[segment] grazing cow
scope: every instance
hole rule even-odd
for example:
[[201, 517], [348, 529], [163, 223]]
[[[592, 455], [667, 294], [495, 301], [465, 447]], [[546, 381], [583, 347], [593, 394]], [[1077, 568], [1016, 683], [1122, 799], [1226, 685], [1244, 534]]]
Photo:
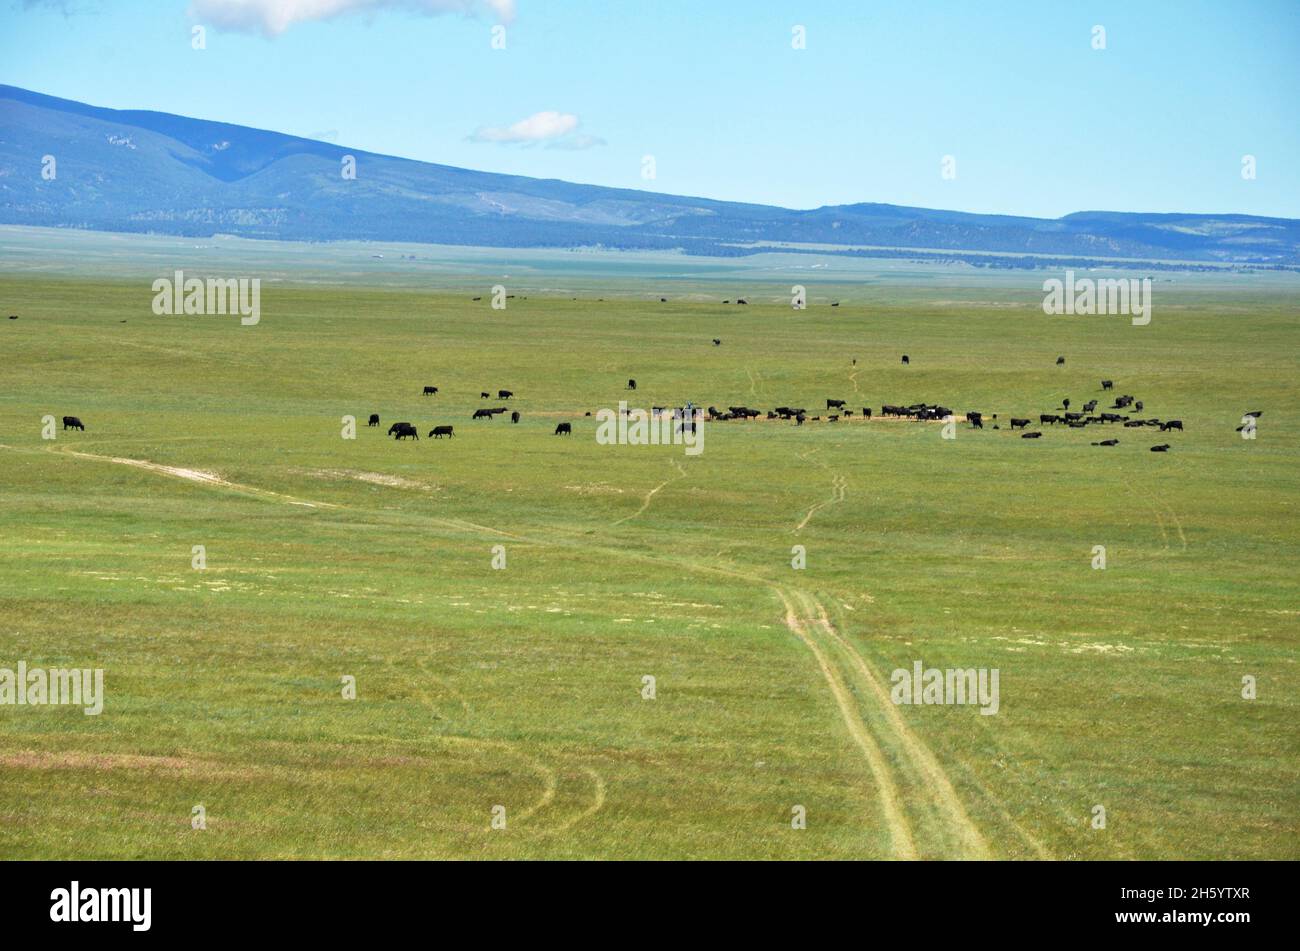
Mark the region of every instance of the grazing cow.
[[636, 390], [637, 387], [635, 379], [629, 379], [627, 383], [627, 389], [632, 390]]
[[722, 341], [718, 338], [713, 338], [712, 342], [714, 346], [720, 346], [721, 342]]
[[508, 390], [498, 390], [498, 398], [503, 399], [509, 399], [513, 397], [513, 392]]
[[838, 421], [840, 417], [837, 415], [830, 415], [826, 418], [828, 422], [833, 422]]
[[862, 416], [867, 419], [872, 419], [872, 411], [870, 407], [862, 407]]
[[1023, 429], [1032, 421], [1027, 418], [1011, 418], [1010, 422], [1011, 428], [1013, 430], [1018, 428]]
[[966, 419], [974, 428], [983, 429], [982, 417], [982, 413], [978, 412], [972, 411], [966, 413]]
[[738, 298], [736, 302], [739, 305], [747, 305], [747, 301], [744, 299]]
[[1054, 414], [1040, 414], [1040, 425], [1049, 424], [1055, 425], [1055, 423], [1063, 421], [1061, 416]]
[[794, 418], [797, 426], [802, 426], [804, 423], [806, 418], [804, 414], [800, 413], [795, 416]]
[[828, 399], [826, 401], [826, 409], [838, 408], [842, 409], [845, 405], [845, 400]]
[[901, 363], [905, 365], [910, 365], [909, 355], [904, 354], [906, 355], [902, 355]]
[[1176, 429], [1181, 432], [1183, 429], [1183, 424], [1181, 420], [1170, 420], [1161, 424], [1160, 428], [1162, 432]]
[[488, 413], [492, 415], [497, 415], [504, 414], [508, 409], [504, 407], [498, 407], [496, 408], [492, 408], [487, 410]]
[[12, 320], [16, 320], [19, 319], [19, 315], [14, 314], [16, 315], [10, 315], [9, 314], [8, 319]]
[[512, 424], [517, 424], [520, 420], [520, 413], [517, 411], [513, 411], [511, 414], [511, 420]]
[[660, 302], [667, 302], [667, 298], [660, 297]]
[[485, 391], [481, 391], [480, 396], [481, 399], [487, 399], [491, 398], [490, 393]]
[[72, 416], [64, 416], [62, 419], [64, 431], [70, 428], [80, 431], [84, 431], [84, 426], [82, 422], [78, 417]]
[[571, 424], [567, 422], [558, 423], [553, 434], [555, 435], [570, 435], [572, 431], [571, 428]]
[[1023, 439], [1029, 439], [1040, 438], [1043, 433], [1035, 431], [1036, 432], [1026, 432], [1021, 434]]
[[1098, 401], [1094, 399], [1084, 404], [1083, 411], [1085, 413], [1090, 413], [1094, 411], [1098, 405]]
[[429, 432], [428, 436], [434, 438], [441, 438], [445, 435], [449, 438], [454, 438], [454, 427], [450, 425], [444, 425], [442, 426], [436, 426]]
[[438, 387], [434, 386], [427, 386], [427, 385], [423, 387], [423, 391], [422, 395], [434, 395], [439, 392]]
[[1169, 444], [1163, 444], [1159, 445], [1150, 447], [1150, 451], [1155, 452], [1167, 452], [1171, 448]]
[[412, 423], [406, 422], [399, 422], [393, 424], [388, 432], [389, 435], [394, 435], [397, 440], [410, 437], [418, 441], [418, 432]]
[[378, 414], [370, 414], [368, 422], [368, 427], [374, 427], [380, 425], [380, 418]]
[[852, 417], [854, 411], [850, 409], [845, 409], [842, 414], [846, 417]]
[[1109, 439], [1091, 443], [1094, 446], [1114, 446], [1118, 445], [1118, 439], [1111, 438], [1113, 439]]
[[491, 410], [485, 409], [478, 409], [473, 412], [472, 420], [483, 419], [491, 419], [494, 415]]
[[1065, 365], [1065, 360], [1064, 356], [1058, 356], [1056, 360], [1056, 365]]
[[840, 302], [836, 301], [832, 302], [830, 306], [833, 307], [838, 307]]
[[1112, 380], [1102, 380], [1101, 383], [1103, 391], [1113, 390], [1113, 385], [1114, 385]]

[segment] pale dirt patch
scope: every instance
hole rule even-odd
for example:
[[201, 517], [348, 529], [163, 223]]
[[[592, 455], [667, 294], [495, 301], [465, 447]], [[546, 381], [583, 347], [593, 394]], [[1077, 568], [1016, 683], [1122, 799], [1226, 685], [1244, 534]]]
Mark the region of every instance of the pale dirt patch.
[[563, 486], [564, 489], [576, 492], [582, 495], [613, 494], [623, 494], [624, 489], [604, 483], [587, 483], [589, 484], [571, 485], [567, 485]]
[[329, 478], [352, 479], [370, 484], [423, 491], [436, 491], [438, 487], [431, 484], [389, 474], [354, 470], [338, 469], [319, 469], [315, 470], [302, 470], [308, 475], [319, 478]]

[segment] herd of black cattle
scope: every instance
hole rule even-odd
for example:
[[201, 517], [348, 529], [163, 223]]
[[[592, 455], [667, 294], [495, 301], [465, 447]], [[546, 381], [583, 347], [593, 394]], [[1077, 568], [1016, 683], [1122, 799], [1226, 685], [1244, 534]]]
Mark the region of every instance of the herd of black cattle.
[[[1064, 398], [1058, 412], [1038, 414], [1038, 426], [1062, 426], [1079, 430], [1090, 426], [1120, 425], [1124, 428], [1137, 430], [1153, 428], [1161, 432], [1184, 431], [1183, 423], [1180, 419], [1138, 418], [1118, 412], [1096, 412], [1100, 400], [1094, 398], [1084, 403], [1080, 411], [1070, 411], [1071, 399]], [[710, 405], [706, 414], [689, 404], [683, 407], [652, 407], [652, 416], [657, 419], [670, 412], [679, 429], [694, 430], [697, 421], [705, 417], [712, 422], [755, 419], [765, 415], [766, 419], [792, 421], [801, 427], [809, 419], [806, 408], [782, 406], [766, 411], [739, 405], [722, 410]], [[907, 405], [882, 404], [876, 417], [952, 423], [955, 419], [953, 409], [939, 404], [915, 403]], [[833, 423], [856, 414], [842, 399], [826, 398], [825, 421]], [[1110, 409], [1143, 413], [1144, 403], [1130, 394], [1115, 396]], [[398, 440], [419, 438], [417, 426], [407, 421], [392, 423], [387, 434]], [[1009, 417], [1010, 430], [1022, 430], [1021, 437], [1025, 439], [1042, 438], [1042, 430], [1026, 431], [1033, 421], [1031, 417]], [[474, 410], [471, 420], [489, 419], [507, 412], [507, 406]], [[968, 410], [964, 419], [974, 429], [984, 429], [985, 413]], [[426, 434], [432, 438], [454, 437], [453, 425], [436, 425]], [[63, 429], [85, 430], [81, 420], [73, 416], [63, 416]], [[555, 427], [554, 435], [571, 435], [572, 423], [562, 422]], [[1092, 446], [1113, 447], [1120, 443], [1116, 437], [1091, 442]], [[499, 389], [496, 398], [507, 401], [515, 395], [511, 390]], [[380, 414], [371, 413], [368, 420], [368, 427], [380, 427]], [[437, 396], [439, 387], [426, 385], [421, 392], [425, 396]], [[1149, 447], [1151, 452], [1167, 452], [1172, 445], [1165, 443]], [[1101, 380], [1101, 391], [1114, 391], [1114, 380]], [[873, 419], [873, 408], [864, 406], [861, 410], [861, 419]], [[986, 417], [993, 429], [999, 429], [997, 413]], [[521, 413], [510, 412], [511, 423], [520, 423]], [[626, 389], [637, 390], [636, 379], [628, 379]], [[1258, 419], [1262, 412], [1254, 411], [1243, 415]], [[490, 391], [481, 391], [480, 399], [491, 399]], [[823, 421], [823, 415], [811, 416], [813, 422]], [[901, 363], [910, 364], [909, 356], [903, 354]], [[1064, 357], [1057, 357], [1056, 365], [1064, 365]]]
[[[1071, 399], [1065, 398], [1056, 412], [1038, 414], [1038, 425], [1082, 429], [1092, 426], [1120, 425], [1124, 428], [1137, 430], [1151, 428], [1164, 432], [1183, 431], [1184, 425], [1180, 419], [1141, 418], [1121, 412], [1142, 413], [1145, 405], [1131, 394], [1115, 396], [1109, 411], [1096, 412], [1101, 400], [1094, 398], [1084, 403], [1079, 411], [1070, 411]], [[711, 405], [703, 412], [689, 404], [681, 407], [652, 406], [651, 417], [660, 418], [669, 413], [680, 429], [694, 429], [697, 420], [706, 418], [712, 422], [761, 418], [790, 421], [800, 426], [809, 420], [821, 423], [823, 415], [809, 417], [807, 408], [782, 406], [766, 411], [742, 405], [730, 406], [723, 410]], [[939, 404], [916, 403], [905, 405], [883, 404], [875, 418], [890, 418], [951, 423], [956, 419], [952, 408]], [[831, 423], [854, 416], [856, 411], [843, 399], [826, 398], [824, 420]], [[974, 429], [984, 429], [986, 420], [995, 429], [1000, 429], [998, 413], [988, 416], [978, 411], [967, 411], [964, 420]], [[412, 423], [404, 421], [391, 424], [387, 434], [397, 439], [419, 439], [418, 430]], [[488, 419], [507, 412], [506, 406], [474, 410], [471, 420]], [[428, 437], [438, 438], [455, 436], [453, 425], [438, 425], [429, 430]], [[1034, 421], [1029, 417], [1008, 417], [1010, 430], [1027, 430]], [[1120, 443], [1116, 437], [1091, 442], [1093, 446], [1113, 447]], [[555, 435], [571, 435], [571, 423], [557, 424]], [[1026, 439], [1042, 438], [1042, 429], [1020, 433]], [[1167, 452], [1172, 444], [1165, 443], [1149, 447], [1151, 452]], [[515, 395], [511, 390], [497, 390], [497, 399], [507, 400]], [[861, 419], [873, 419], [872, 407], [863, 406], [860, 413]], [[1114, 391], [1114, 380], [1102, 380], [1102, 392]], [[423, 395], [438, 395], [439, 387], [423, 386]], [[370, 414], [369, 423], [372, 427], [380, 425], [379, 414]], [[626, 389], [637, 390], [636, 379], [628, 379]], [[512, 423], [518, 423], [521, 417], [518, 411], [510, 413]], [[490, 399], [490, 392], [482, 391], [479, 398]], [[1064, 357], [1057, 357], [1057, 365], [1064, 365]], [[901, 362], [910, 364], [909, 356], [904, 355]], [[1259, 418], [1259, 411], [1245, 414]]]

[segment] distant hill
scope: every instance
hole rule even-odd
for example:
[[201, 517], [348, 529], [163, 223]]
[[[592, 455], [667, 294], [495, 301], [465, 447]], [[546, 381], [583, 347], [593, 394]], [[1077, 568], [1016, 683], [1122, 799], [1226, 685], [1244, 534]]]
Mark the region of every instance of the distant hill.
[[[1260, 266], [1300, 266], [1300, 221], [1242, 215], [1081, 212], [1055, 220], [952, 212], [869, 203], [798, 210], [488, 173], [385, 156], [283, 134], [155, 112], [109, 110], [0, 84], [0, 223], [198, 236], [220, 233], [289, 240], [361, 239], [511, 247], [601, 245], [614, 248], [678, 248], [697, 255], [753, 254], [753, 243], [833, 244], [848, 254], [858, 245], [910, 255], [914, 250], [986, 264], [1001, 255], [1014, 264], [1034, 264], [1030, 256], [1170, 260]], [[57, 159], [57, 178], [48, 182], [40, 176], [42, 155]], [[357, 157], [357, 179], [341, 178], [343, 156]]]

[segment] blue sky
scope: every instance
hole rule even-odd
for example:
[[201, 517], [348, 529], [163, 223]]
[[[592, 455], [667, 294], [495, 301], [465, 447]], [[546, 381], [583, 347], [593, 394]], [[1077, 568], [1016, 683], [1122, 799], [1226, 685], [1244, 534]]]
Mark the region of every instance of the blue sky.
[[[327, 139], [348, 147], [491, 171], [794, 207], [873, 201], [951, 209], [1053, 217], [1078, 210], [1239, 212], [1300, 218], [1300, 1], [1194, 0], [925, 2], [773, 2], [757, 0], [137, 0], [0, 0], [0, 82], [109, 107], [153, 109]], [[538, 114], [523, 135], [561, 134], [552, 139], [512, 141], [508, 128]], [[493, 50], [491, 29], [505, 15], [505, 50]], [[369, 11], [313, 20], [314, 12], [366, 6]], [[207, 25], [206, 50], [190, 46], [194, 23]], [[301, 11], [304, 18], [275, 33], [276, 15]], [[1256, 180], [1242, 179], [1242, 156], [1256, 157]], [[806, 49], [791, 48], [793, 26], [806, 27]], [[641, 178], [644, 155], [655, 158], [656, 180]], [[941, 160], [955, 157], [956, 178], [941, 177]], [[1093, 27], [1104, 26], [1106, 49], [1093, 49]], [[469, 6], [476, 12], [431, 13], [434, 8]]]

